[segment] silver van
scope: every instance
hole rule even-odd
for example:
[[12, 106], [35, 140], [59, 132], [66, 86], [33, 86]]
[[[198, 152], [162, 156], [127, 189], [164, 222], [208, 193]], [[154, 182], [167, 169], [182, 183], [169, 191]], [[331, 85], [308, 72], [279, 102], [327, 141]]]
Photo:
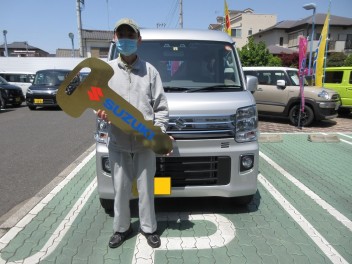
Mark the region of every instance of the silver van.
[[4, 72], [0, 72], [0, 76], [4, 78], [8, 83], [21, 87], [24, 96], [25, 96], [27, 92], [28, 87], [31, 86], [35, 76], [35, 73], [29, 72], [16, 72], [10, 71], [12, 72], [5, 71]]
[[[138, 54], [145, 60], [154, 65], [160, 73], [168, 100], [170, 118], [167, 133], [175, 138], [173, 153], [169, 156], [158, 156], [156, 177], [171, 177], [171, 195], [162, 197], [199, 197], [212, 196], [234, 198], [234, 202], [241, 204], [246, 204], [250, 202], [257, 191], [258, 161], [258, 124], [256, 104], [252, 94], [257, 86], [257, 77], [249, 77], [245, 79], [235, 44], [228, 35], [220, 31], [202, 30], [162, 30], [142, 29], [141, 34], [143, 40], [138, 50]], [[105, 142], [107, 137], [107, 124], [98, 119], [97, 123], [96, 144], [96, 168], [98, 184], [98, 193], [102, 205], [108, 213], [112, 210], [114, 193], [111, 180], [108, 152]], [[117, 58], [118, 54], [113, 42], [109, 52], [109, 61]]]

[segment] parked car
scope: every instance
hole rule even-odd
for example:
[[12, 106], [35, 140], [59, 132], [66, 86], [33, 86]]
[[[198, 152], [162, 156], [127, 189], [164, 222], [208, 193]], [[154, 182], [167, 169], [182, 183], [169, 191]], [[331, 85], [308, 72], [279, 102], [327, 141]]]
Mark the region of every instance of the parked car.
[[34, 79], [35, 73], [27, 72], [16, 72], [10, 71], [12, 72], [6, 71], [2, 71], [4, 72], [0, 72], [0, 76], [4, 78], [8, 83], [19, 86], [22, 90], [23, 94], [26, 95], [27, 90], [29, 86], [31, 86]]
[[334, 90], [339, 93], [341, 99], [341, 103], [340, 107], [338, 111], [340, 115], [346, 115], [350, 113], [352, 109], [352, 66], [348, 67], [326, 67], [325, 72], [324, 87]]
[[15, 85], [9, 84], [4, 78], [0, 77], [0, 90], [1, 96], [0, 100], [1, 108], [6, 108], [6, 106], [11, 105], [15, 107], [19, 107], [24, 101], [24, 96], [21, 88]]
[[[254, 76], [258, 78], [258, 88], [253, 94], [257, 104], [258, 114], [283, 116], [288, 117], [292, 125], [309, 126], [315, 120], [322, 120], [335, 118], [337, 115], [337, 110], [340, 105], [340, 98], [337, 92], [332, 90], [319, 87], [308, 86], [306, 82], [304, 89], [304, 112], [300, 113], [301, 103], [298, 69], [294, 68], [280, 67], [243, 67], [245, 76]], [[298, 123], [300, 118], [300, 125]]]
[[[226, 197], [239, 204], [246, 204], [250, 202], [257, 191], [257, 184], [259, 153], [259, 147], [257, 139], [257, 114], [255, 101], [251, 92], [257, 88], [257, 80], [254, 76], [245, 79], [233, 39], [223, 32], [207, 30], [163, 30], [141, 29], [143, 40], [138, 49], [138, 54], [145, 60], [152, 63], [156, 67], [160, 74], [169, 104], [169, 125], [166, 132], [175, 139], [173, 143], [173, 153], [168, 156], [157, 156], [156, 177], [171, 177], [171, 195], [165, 197]], [[111, 175], [108, 150], [106, 145], [107, 131], [107, 123], [98, 119], [96, 137], [96, 169], [98, 185], [97, 189], [102, 207], [108, 212], [112, 210], [114, 193]], [[113, 43], [109, 52], [109, 60], [114, 60], [119, 55]], [[225, 71], [230, 73], [231, 83], [226, 80]], [[226, 70], [230, 66], [232, 71]]]
[[[26, 103], [30, 110], [34, 110], [38, 107], [58, 107], [56, 99], [56, 94], [59, 87], [66, 77], [71, 70], [65, 69], [48, 69], [44, 70], [37, 71], [32, 85], [28, 88], [26, 96]], [[76, 79], [79, 81], [79, 78]]]

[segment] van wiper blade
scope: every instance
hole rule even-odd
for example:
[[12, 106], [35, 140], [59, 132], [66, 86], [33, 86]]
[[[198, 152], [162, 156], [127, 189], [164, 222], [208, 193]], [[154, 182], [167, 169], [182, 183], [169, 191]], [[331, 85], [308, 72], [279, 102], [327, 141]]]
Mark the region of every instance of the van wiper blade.
[[169, 86], [164, 86], [164, 91], [167, 92], [173, 91], [176, 92], [184, 92], [190, 89], [188, 88], [183, 87]]
[[208, 86], [199, 88], [191, 89], [188, 90], [184, 92], [186, 93], [191, 93], [199, 91], [208, 91], [221, 90], [218, 88], [223, 88], [222, 90], [237, 88], [241, 88], [240, 87], [239, 85], [212, 85], [214, 86]]

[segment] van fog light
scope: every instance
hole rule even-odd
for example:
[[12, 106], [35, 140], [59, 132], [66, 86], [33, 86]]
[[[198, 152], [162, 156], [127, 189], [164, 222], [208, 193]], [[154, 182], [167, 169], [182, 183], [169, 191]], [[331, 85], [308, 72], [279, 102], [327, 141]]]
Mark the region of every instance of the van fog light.
[[102, 160], [102, 168], [105, 172], [110, 173], [111, 173], [111, 171], [109, 159], [108, 157], [103, 157]]
[[240, 158], [240, 172], [246, 171], [247, 170], [251, 170], [249, 169], [253, 168], [254, 162], [254, 155], [241, 155]]

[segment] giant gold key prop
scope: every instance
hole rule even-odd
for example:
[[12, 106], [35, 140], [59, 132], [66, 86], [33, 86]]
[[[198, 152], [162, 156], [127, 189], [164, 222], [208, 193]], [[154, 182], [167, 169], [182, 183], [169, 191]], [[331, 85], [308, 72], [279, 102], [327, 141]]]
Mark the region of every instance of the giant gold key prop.
[[[107, 85], [114, 72], [110, 65], [100, 59], [94, 58], [88, 58], [79, 63], [69, 74], [62, 83], [59, 88], [56, 96], [57, 102], [64, 112], [73, 117], [79, 117], [87, 108], [91, 108], [95, 110], [105, 110], [111, 123], [116, 126], [126, 133], [135, 136], [137, 140], [141, 141], [144, 146], [150, 148], [157, 154], [168, 154], [172, 149], [172, 142], [170, 138], [167, 134], [162, 132], [160, 127], [154, 126], [152, 121], [145, 120], [141, 112], [114, 91]], [[83, 68], [89, 68], [92, 70], [82, 83], [75, 87], [73, 82], [72, 82]]]

